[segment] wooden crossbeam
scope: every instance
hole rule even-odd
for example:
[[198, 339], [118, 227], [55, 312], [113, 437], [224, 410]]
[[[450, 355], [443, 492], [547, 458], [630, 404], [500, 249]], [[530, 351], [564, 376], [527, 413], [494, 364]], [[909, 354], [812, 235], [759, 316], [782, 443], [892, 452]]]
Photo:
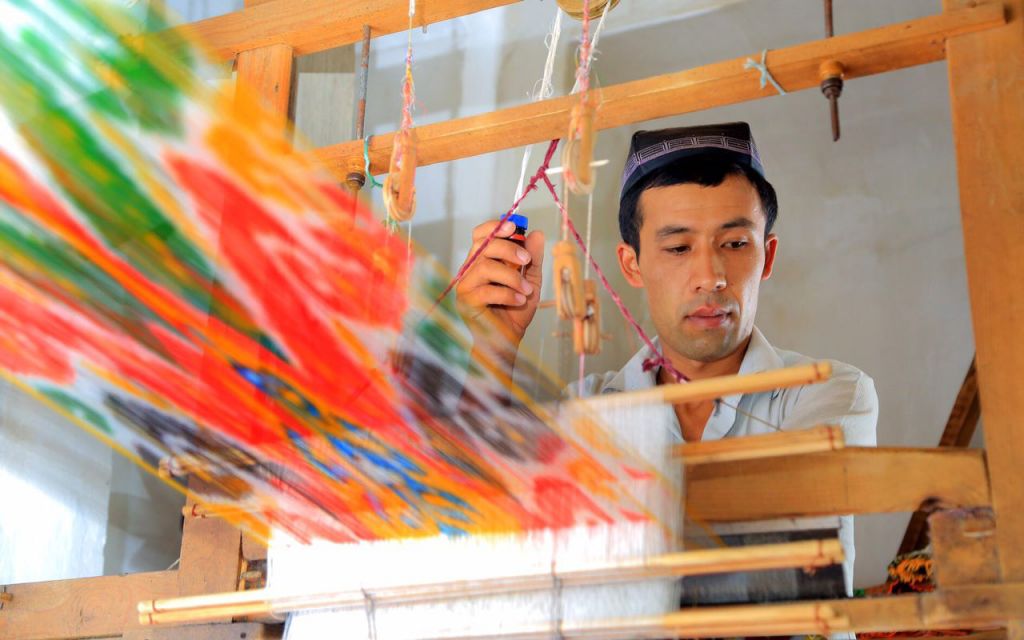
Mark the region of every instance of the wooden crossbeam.
[[[362, 39], [363, 25], [370, 25], [374, 37], [404, 30], [409, 26], [409, 0], [305, 0], [298, 2], [291, 0], [273, 0], [247, 4], [246, 8], [227, 14], [202, 20], [178, 28], [201, 39], [217, 59], [230, 60], [240, 52], [272, 45], [286, 45], [292, 47], [297, 57], [355, 43]], [[414, 26], [424, 26], [496, 7], [515, 3], [521, 0], [431, 0], [417, 3], [417, 12], [413, 20]]]
[[925, 502], [948, 507], [989, 506], [991, 502], [984, 455], [982, 451], [897, 448], [846, 448], [839, 451], [724, 463], [714, 463], [688, 467], [686, 477], [686, 507], [688, 515], [706, 522], [725, 522], [790, 517], [915, 511]]
[[[994, 28], [1006, 22], [1002, 10], [995, 6], [982, 6], [929, 17], [771, 51], [766, 60], [773, 75], [788, 92], [819, 87], [819, 65], [827, 59], [842, 62], [848, 79], [866, 76], [942, 60], [945, 55], [945, 42], [949, 37]], [[760, 89], [758, 71], [744, 68], [746, 56], [693, 69], [605, 87], [595, 123], [599, 130], [777, 95], [771, 86]], [[579, 97], [565, 96], [416, 128], [419, 165], [427, 165], [559, 138], [565, 134], [571, 109]], [[363, 141], [351, 141], [314, 150], [314, 155], [342, 180], [351, 171], [363, 171]], [[369, 149], [372, 174], [386, 172], [392, 149], [393, 132], [372, 137]]]
[[7, 640], [39, 640], [57, 638], [75, 638], [119, 636], [127, 629], [140, 628], [135, 603], [158, 593], [171, 597], [179, 594], [178, 571], [164, 571], [128, 575], [42, 582], [8, 586], [13, 599], [0, 610], [0, 638]]

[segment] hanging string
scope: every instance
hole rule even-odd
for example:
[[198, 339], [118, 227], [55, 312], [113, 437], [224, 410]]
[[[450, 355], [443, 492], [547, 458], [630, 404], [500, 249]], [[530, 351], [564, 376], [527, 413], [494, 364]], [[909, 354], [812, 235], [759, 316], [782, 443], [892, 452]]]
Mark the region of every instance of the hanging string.
[[[605, 5], [604, 10], [592, 36], [587, 54], [586, 63], [588, 70], [592, 67], [592, 63], [597, 53], [597, 46], [601, 34], [604, 28], [605, 22], [611, 5], [611, 1]], [[578, 73], [573, 88], [570, 93], [576, 93], [580, 91], [580, 79]]]
[[771, 83], [780, 95], [787, 95], [787, 93], [775, 79], [769, 70], [766, 64], [766, 57], [768, 49], [762, 50], [761, 62], [759, 63], [749, 57], [745, 60], [744, 69], [756, 69], [760, 71], [760, 88], [764, 89], [767, 82]]
[[[404, 141], [410, 139], [409, 132], [413, 126], [412, 111], [415, 100], [415, 92], [412, 72], [413, 32], [413, 19], [415, 15], [416, 7], [415, 0], [409, 0], [409, 6], [407, 36], [407, 48], [405, 60], [405, 68], [402, 87], [402, 116], [399, 131], [396, 137]], [[392, 232], [399, 226], [391, 214], [390, 198], [394, 196], [390, 189], [385, 189], [384, 197], [387, 208], [387, 226]], [[397, 166], [405, 170], [404, 157], [407, 151], [404, 144], [396, 148], [397, 156], [392, 158], [392, 171]], [[388, 179], [395, 179], [390, 175]]]
[[[546, 39], [547, 49], [547, 54], [542, 77], [539, 81], [539, 88], [535, 90], [531, 96], [531, 101], [538, 101], [551, 97], [553, 91], [552, 78], [556, 52], [561, 33], [561, 26], [562, 12], [556, 5], [556, 13], [551, 31]], [[525, 147], [522, 160], [520, 174], [515, 193], [515, 199], [519, 199], [522, 194], [530, 159], [532, 154], [532, 144]]]
[[383, 184], [377, 181], [371, 172], [371, 166], [369, 154], [369, 148], [371, 135], [367, 135], [364, 139], [363, 151], [364, 165], [364, 172], [371, 189], [375, 187], [382, 188]]
[[[629, 323], [640, 338], [654, 354], [643, 362], [644, 371], [648, 371], [660, 366], [664, 369], [678, 382], [689, 381], [687, 377], [676, 369], [666, 357], [658, 350], [628, 309], [619, 295], [615, 292], [607, 278], [592, 256], [588, 254], [590, 263], [593, 267], [595, 273], [616, 306]], [[558, 196], [554, 185], [546, 174], [542, 174], [542, 178], [560, 211], [563, 211], [563, 218], [569, 231], [581, 248], [585, 249], [583, 240], [573, 224], [566, 214], [565, 206]]]
[[592, 49], [589, 35], [590, 21], [590, 0], [583, 0], [583, 7], [581, 41], [579, 52], [579, 60], [577, 71], [576, 83], [579, 88], [579, 92], [581, 95], [581, 101], [585, 99], [586, 93], [589, 91], [591, 54]]

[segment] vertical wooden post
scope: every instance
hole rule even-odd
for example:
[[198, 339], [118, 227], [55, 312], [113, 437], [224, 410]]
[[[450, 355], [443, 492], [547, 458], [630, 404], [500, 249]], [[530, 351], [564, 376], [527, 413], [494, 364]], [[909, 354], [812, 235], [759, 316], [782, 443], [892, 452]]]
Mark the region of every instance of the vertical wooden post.
[[[182, 595], [232, 591], [237, 588], [242, 557], [242, 536], [239, 530], [219, 518], [195, 518], [186, 516], [183, 532], [179, 576], [179, 590]], [[263, 99], [267, 107], [284, 118], [288, 117], [291, 95], [294, 55], [292, 47], [280, 44], [243, 52], [237, 57], [237, 81], [245, 83]], [[246, 0], [248, 7], [268, 0]], [[198, 489], [197, 480], [192, 478], [189, 486]]]
[[279, 44], [242, 52], [237, 57], [237, 81], [245, 83], [263, 99], [266, 105], [276, 113], [287, 116], [289, 111], [293, 71], [294, 53], [290, 45]]
[[[946, 44], [967, 273], [977, 354], [978, 375], [1002, 580], [1012, 582], [1024, 580], [1024, 509], [1024, 384], [1020, 383], [1024, 365], [1024, 338], [1021, 334], [1024, 315], [1024, 139], [1024, 0], [943, 0], [946, 11], [987, 1], [1005, 6], [1008, 22], [1001, 28], [950, 39]], [[1024, 622], [1010, 624], [1009, 637], [1024, 637]]]

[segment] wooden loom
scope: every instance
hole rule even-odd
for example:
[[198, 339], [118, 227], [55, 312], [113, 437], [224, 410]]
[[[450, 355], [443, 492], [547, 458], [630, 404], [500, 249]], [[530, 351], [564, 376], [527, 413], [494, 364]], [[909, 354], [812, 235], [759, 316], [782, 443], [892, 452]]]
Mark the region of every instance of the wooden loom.
[[[940, 589], [934, 593], [856, 600], [733, 607], [723, 615], [738, 624], [724, 629], [700, 611], [679, 621], [680, 636], [817, 632], [807, 621], [827, 613], [833, 630], [873, 631], [996, 627], [1014, 638], [1024, 638], [1024, 513], [1018, 508], [1024, 498], [1024, 444], [1014, 422], [1024, 411], [1024, 389], [1016, 378], [1024, 366], [1024, 347], [1015, 320], [1024, 316], [1024, 194], [1018, 174], [1024, 155], [1024, 0], [946, 0], [940, 15], [772, 51], [769, 62], [773, 76], [790, 91], [818, 86], [821, 63], [839, 60], [848, 79], [946, 59], [948, 65], [963, 228], [981, 401], [985, 409], [986, 451], [939, 449], [842, 449], [799, 453], [769, 445], [770, 457], [751, 457], [752, 443], [737, 441], [715, 445], [724, 448], [687, 453], [687, 511], [713, 523], [799, 515], [829, 515], [944, 509], [930, 519]], [[214, 518], [188, 517], [185, 522], [179, 570], [8, 586], [0, 596], [0, 638], [19, 640], [64, 637], [180, 638], [269, 638], [281, 633], [278, 626], [227, 619], [195, 627], [140, 628], [136, 607], [139, 601], [237, 590], [257, 574], [264, 551], [226, 523]], [[370, 2], [247, 0], [245, 10], [192, 25], [224, 59], [236, 58], [238, 71], [282, 114], [287, 113], [294, 57], [359, 41], [367, 24], [376, 36], [406, 27], [407, 0]], [[759, 88], [740, 59], [603, 88], [604, 102], [594, 125], [600, 129], [774, 95]], [[429, 164], [552, 139], [562, 135], [574, 100], [562, 97], [418, 128], [420, 164]], [[430, 23], [514, 2], [510, 0], [430, 0], [415, 23]], [[362, 166], [362, 141], [351, 141], [314, 152], [341, 178]], [[390, 155], [392, 135], [381, 135], [369, 145], [372, 171], [384, 171]]]

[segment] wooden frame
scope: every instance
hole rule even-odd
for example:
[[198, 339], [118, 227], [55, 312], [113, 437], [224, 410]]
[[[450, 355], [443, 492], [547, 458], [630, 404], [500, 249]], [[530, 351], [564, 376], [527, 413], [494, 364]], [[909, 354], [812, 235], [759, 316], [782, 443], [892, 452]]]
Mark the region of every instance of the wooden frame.
[[[979, 389], [985, 412], [986, 451], [848, 449], [787, 457], [699, 465], [688, 476], [689, 509], [704, 519], [725, 521], [783, 515], [917, 510], [925, 502], [948, 506], [991, 506], [995, 515], [994, 543], [999, 566], [985, 575], [963, 572], [934, 594], [819, 603], [847, 622], [843, 628], [882, 631], [913, 628], [944, 628], [973, 624], [1006, 624], [1010, 637], [1024, 637], [1024, 587], [1024, 513], [1018, 508], [1024, 499], [1024, 444], [1016, 423], [1024, 413], [1024, 389], [1018, 379], [1024, 367], [1024, 340], [1019, 339], [1019, 318], [1024, 317], [1024, 189], [1018, 173], [1024, 157], [1024, 0], [944, 0], [944, 14], [772, 52], [767, 62], [782, 85], [792, 90], [816, 86], [819, 62], [839, 58], [852, 77], [945, 59], [948, 65], [968, 278], [976, 342]], [[178, 635], [174, 629], [137, 631], [135, 605], [142, 599], [235, 589], [242, 559], [258, 557], [260, 550], [224, 523], [209, 519], [187, 522], [179, 571], [9, 586], [13, 598], [0, 608], [0, 636], [16, 640], [62, 637], [238, 637], [239, 628], [255, 637], [271, 637], [274, 631], [253, 623], [196, 626]], [[298, 6], [288, 0], [249, 0], [244, 11], [193, 25], [224, 59], [245, 50], [238, 69], [281, 114], [287, 111], [293, 56], [359, 40], [363, 24], [372, 24], [377, 35], [406, 26], [394, 16], [405, 0], [343, 2], [310, 0]], [[739, 68], [745, 58], [604, 89], [605, 105], [597, 122], [601, 128], [771, 95]], [[437, 162], [558, 137], [568, 116], [568, 101], [557, 99], [420, 128], [422, 161]], [[514, 0], [430, 0], [424, 22], [445, 19]], [[356, 142], [317, 151], [343, 177]], [[379, 171], [390, 150], [389, 136], [378, 136], [371, 148], [372, 165]], [[751, 486], [761, 487], [766, 495], [751, 496]]]

